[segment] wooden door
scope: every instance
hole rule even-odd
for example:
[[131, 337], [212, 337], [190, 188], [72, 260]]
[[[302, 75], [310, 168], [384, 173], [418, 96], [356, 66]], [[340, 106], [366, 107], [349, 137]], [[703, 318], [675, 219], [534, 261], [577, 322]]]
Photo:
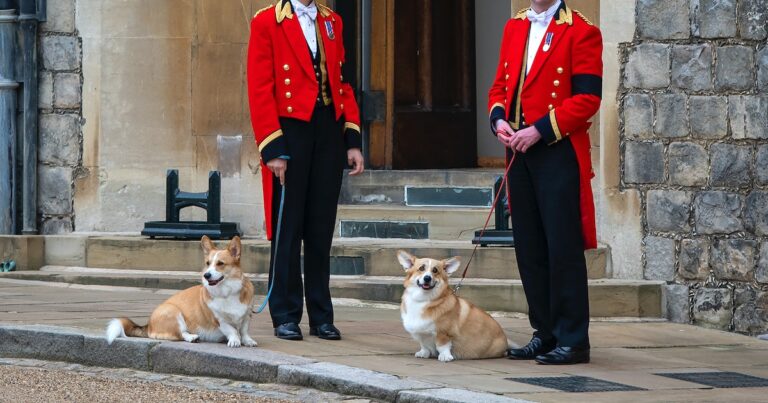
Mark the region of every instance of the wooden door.
[[373, 0], [371, 11], [371, 52], [370, 87], [384, 107], [377, 120], [373, 120], [369, 127], [369, 160], [372, 167], [400, 169], [429, 169], [475, 167], [477, 163], [475, 99], [474, 28], [474, 0]]

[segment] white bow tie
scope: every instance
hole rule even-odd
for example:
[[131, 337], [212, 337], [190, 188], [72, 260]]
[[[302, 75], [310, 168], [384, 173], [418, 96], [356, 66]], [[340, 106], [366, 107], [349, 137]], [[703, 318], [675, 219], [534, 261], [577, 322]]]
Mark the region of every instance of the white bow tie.
[[533, 23], [545, 24], [547, 17], [548, 19], [547, 11], [542, 12], [537, 14], [533, 9], [529, 9], [526, 13], [527, 18]]
[[311, 20], [315, 21], [317, 16], [317, 12], [318, 12], [316, 4], [313, 1], [309, 6], [305, 6], [302, 4], [296, 4], [296, 8], [295, 10], [296, 14], [300, 17], [304, 15], [308, 16]]

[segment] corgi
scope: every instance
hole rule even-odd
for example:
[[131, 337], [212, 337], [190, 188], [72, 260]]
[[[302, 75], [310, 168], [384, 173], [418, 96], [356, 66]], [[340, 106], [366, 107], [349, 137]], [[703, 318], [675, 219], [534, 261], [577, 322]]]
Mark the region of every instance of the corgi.
[[402, 250], [397, 255], [399, 262], [406, 271], [401, 307], [401, 316], [405, 330], [420, 344], [420, 350], [414, 354], [416, 358], [436, 357], [444, 363], [458, 359], [474, 359], [497, 358], [506, 356], [510, 343], [500, 325], [486, 312], [454, 294], [449, 286], [449, 277], [460, 267], [460, 260], [457, 256], [446, 260], [438, 260], [415, 257]]
[[204, 252], [205, 267], [202, 273], [202, 284], [184, 290], [176, 294], [161, 304], [153, 311], [147, 325], [141, 327], [128, 318], [112, 319], [106, 329], [106, 341], [110, 344], [118, 337], [146, 337], [162, 340], [196, 342], [200, 341], [213, 342], [227, 342], [228, 347], [253, 347], [258, 344], [247, 334], [254, 291], [253, 285], [240, 269], [241, 242], [239, 237], [234, 237], [229, 243], [226, 249], [216, 249], [209, 237], [204, 236], [201, 241]]

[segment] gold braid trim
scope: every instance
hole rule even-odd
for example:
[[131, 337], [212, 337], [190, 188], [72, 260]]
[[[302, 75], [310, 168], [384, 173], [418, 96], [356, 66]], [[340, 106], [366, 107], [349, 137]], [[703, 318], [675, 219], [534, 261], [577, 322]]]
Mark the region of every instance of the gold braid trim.
[[266, 147], [266, 146], [270, 144], [273, 141], [283, 135], [283, 133], [281, 129], [279, 129], [268, 136], [261, 142], [258, 144], [258, 148], [261, 153]]
[[586, 17], [579, 11], [574, 9], [573, 12], [575, 13], [589, 25], [592, 26], [595, 25]]
[[549, 115], [551, 124], [556, 138], [555, 142], [559, 141], [563, 139], [562, 134], [559, 128], [556, 117], [554, 108], [553, 110], [550, 110]]
[[526, 14], [529, 9], [529, 6], [528, 8], [524, 8], [518, 11], [514, 17], [514, 19], [518, 19], [523, 20], [526, 18]]
[[326, 6], [321, 4], [317, 3], [318, 8], [321, 15], [326, 18], [332, 15], [333, 11], [333, 10]]
[[266, 11], [271, 8], [275, 6], [274, 5], [270, 5], [270, 6], [265, 7], [259, 10], [255, 13], [253, 18], [255, 18], [260, 14], [265, 11]]

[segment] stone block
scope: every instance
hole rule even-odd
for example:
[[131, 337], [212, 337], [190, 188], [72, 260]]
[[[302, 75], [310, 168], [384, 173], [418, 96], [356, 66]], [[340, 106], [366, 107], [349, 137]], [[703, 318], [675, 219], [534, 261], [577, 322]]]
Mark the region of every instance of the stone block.
[[757, 242], [752, 240], [734, 239], [718, 239], [713, 242], [710, 263], [716, 278], [720, 280], [747, 281], [751, 280], [751, 276], [755, 266], [757, 251]]
[[296, 365], [311, 364], [313, 360], [282, 354], [259, 348], [231, 348], [222, 343], [204, 343], [200, 344], [184, 343], [163, 343], [152, 350], [150, 358], [155, 372], [159, 372], [200, 376], [209, 376], [260, 383], [277, 381], [278, 366], [291, 364]]
[[715, 71], [715, 90], [720, 91], [742, 91], [751, 89], [754, 85], [753, 73], [754, 71], [754, 51], [751, 47], [736, 45], [719, 47], [716, 49], [717, 61]]
[[757, 71], [758, 89], [759, 91], [764, 93], [768, 92], [768, 45], [761, 50], [757, 53], [757, 57], [758, 73]]
[[694, 91], [699, 91], [710, 90], [713, 88], [712, 77], [713, 56], [711, 46], [707, 44], [701, 44], [697, 45], [676, 45], [672, 47], [672, 53], [671, 82], [677, 88]]
[[740, 213], [742, 206], [744, 197], [740, 195], [721, 191], [705, 191], [696, 195], [694, 202], [694, 212], [696, 231], [700, 234], [729, 234], [744, 230], [744, 225], [741, 219]]
[[745, 39], [762, 40], [768, 36], [768, 9], [765, 4], [764, 0], [740, 0], [738, 10], [738, 23], [740, 36]]
[[79, 115], [73, 114], [44, 114], [40, 116], [40, 131], [39, 160], [47, 164], [72, 166], [77, 165], [80, 159], [81, 148], [80, 144], [81, 138], [81, 127]]
[[79, 108], [82, 101], [82, 82], [79, 74], [75, 73], [60, 73], [55, 75], [54, 86], [54, 106], [57, 108], [64, 108], [66, 109]]
[[74, 226], [71, 217], [45, 217], [42, 221], [40, 230], [41, 234], [48, 235], [62, 235], [72, 233], [74, 230]]
[[674, 284], [663, 285], [666, 311], [666, 318], [670, 321], [676, 323], [690, 323], [690, 308], [689, 287], [685, 285]]
[[38, 88], [39, 92], [38, 97], [38, 108], [43, 109], [52, 109], [53, 105], [53, 78], [52, 73], [43, 71], [39, 75]]
[[756, 155], [755, 170], [755, 175], [757, 183], [761, 185], [768, 185], [768, 144], [764, 144], [759, 146], [758, 146]]
[[80, 46], [78, 39], [72, 36], [45, 36], [41, 38], [41, 44], [43, 65], [46, 70], [60, 71], [74, 70], [79, 68], [81, 55]]
[[734, 37], [737, 32], [736, 9], [736, 0], [691, 0], [692, 20], [692, 32], [694, 36], [705, 38], [725, 38]]
[[64, 215], [72, 213], [72, 169], [67, 167], [38, 166], [38, 209], [42, 214]]
[[630, 50], [629, 58], [625, 68], [624, 82], [626, 87], [633, 88], [649, 89], [664, 88], [669, 86], [670, 80], [669, 70], [670, 62], [670, 49], [668, 45], [658, 44], [640, 44]]
[[84, 343], [84, 336], [72, 330], [49, 326], [33, 325], [23, 325], [19, 326], [0, 326], [0, 357], [29, 358], [53, 361], [77, 362]]
[[764, 333], [768, 330], [768, 293], [749, 287], [735, 290], [735, 308], [733, 322], [735, 331], [752, 335]]
[[711, 139], [719, 139], [727, 136], [728, 132], [727, 118], [728, 114], [728, 107], [727, 98], [722, 96], [690, 96], [689, 116], [692, 134], [694, 138]]
[[748, 185], [751, 179], [750, 169], [752, 158], [752, 147], [748, 145], [738, 145], [723, 143], [712, 144], [710, 149], [711, 153], [711, 184], [714, 186], [737, 187]]
[[744, 213], [744, 221], [747, 229], [757, 236], [768, 236], [768, 192], [764, 191], [754, 190], [746, 197], [746, 201]]
[[710, 256], [710, 242], [706, 239], [683, 239], [681, 243], [679, 263], [679, 276], [686, 280], [706, 280], [710, 272], [709, 268]]
[[670, 183], [674, 185], [691, 186], [703, 186], [707, 183], [709, 167], [709, 157], [705, 148], [699, 144], [687, 142], [676, 142], [670, 144], [668, 149], [669, 159], [669, 163]]
[[738, 95], [729, 97], [729, 115], [731, 134], [734, 139], [768, 139], [768, 107], [768, 96], [747, 96]]
[[649, 39], [684, 39], [690, 37], [690, 9], [688, 0], [638, 0], [636, 4], [636, 12], [637, 32], [640, 38]]
[[664, 148], [663, 144], [655, 142], [627, 142], [625, 148], [624, 160], [625, 166], [625, 177], [624, 179], [626, 183], [660, 183], [664, 181]]
[[333, 363], [322, 362], [308, 365], [281, 365], [278, 373], [277, 382], [281, 383], [315, 388], [322, 390], [330, 390], [343, 394], [361, 396], [389, 401], [395, 401], [400, 391], [405, 390], [434, 388], [439, 386], [430, 383], [398, 377], [393, 375]]
[[47, 32], [72, 33], [75, 31], [75, 0], [56, 0], [47, 2], [47, 21], [41, 24], [42, 31]]
[[526, 403], [527, 401], [490, 393], [477, 392], [465, 389], [443, 388], [437, 389], [415, 390], [402, 391], [398, 394], [397, 403], [473, 403], [479, 402], [488, 403]]
[[733, 314], [733, 310], [732, 293], [730, 289], [724, 288], [700, 288], [695, 292], [693, 315], [695, 324], [705, 327], [723, 330], [729, 330]]
[[757, 268], [755, 274], [755, 280], [760, 283], [764, 284], [768, 284], [768, 241], [761, 242], [760, 248]]
[[645, 94], [628, 94], [624, 100], [624, 133], [626, 137], [630, 138], [649, 139], [653, 137], [653, 130], [654, 114], [653, 103], [651, 97]]
[[650, 236], [645, 238], [644, 249], [646, 260], [646, 264], [644, 278], [648, 280], [669, 281], [673, 281], [675, 276], [675, 242], [673, 239]]
[[45, 265], [86, 267], [85, 251], [87, 236], [47, 236], [45, 239]]
[[647, 194], [647, 215], [648, 227], [650, 231], [667, 232], [686, 232], [690, 231], [690, 227], [689, 223], [691, 206], [691, 195], [684, 191], [650, 190]]
[[663, 94], [655, 96], [656, 112], [656, 123], [654, 127], [654, 132], [657, 136], [669, 138], [684, 137], [689, 134], [688, 114], [686, 104], [687, 99], [685, 95], [677, 94]]

